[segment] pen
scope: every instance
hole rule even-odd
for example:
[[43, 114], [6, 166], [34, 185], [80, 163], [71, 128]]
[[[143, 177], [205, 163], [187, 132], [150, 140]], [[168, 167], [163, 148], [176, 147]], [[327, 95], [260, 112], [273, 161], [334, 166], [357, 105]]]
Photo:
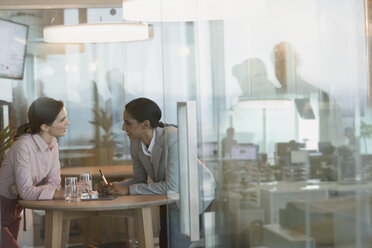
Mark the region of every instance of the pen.
[[99, 170], [99, 171], [103, 180], [105, 183], [105, 184], [109, 184], [108, 183], [104, 175], [100, 169]]

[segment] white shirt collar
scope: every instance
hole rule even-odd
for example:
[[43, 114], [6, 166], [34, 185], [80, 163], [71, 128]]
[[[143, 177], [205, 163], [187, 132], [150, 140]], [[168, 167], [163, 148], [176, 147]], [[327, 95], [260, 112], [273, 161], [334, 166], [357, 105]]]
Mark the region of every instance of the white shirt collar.
[[155, 131], [155, 127], [153, 130], [153, 135], [150, 143], [148, 149], [146, 146], [143, 142], [141, 142], [142, 144], [142, 149], [145, 155], [152, 157], [152, 151], [154, 147], [155, 141], [156, 132]]

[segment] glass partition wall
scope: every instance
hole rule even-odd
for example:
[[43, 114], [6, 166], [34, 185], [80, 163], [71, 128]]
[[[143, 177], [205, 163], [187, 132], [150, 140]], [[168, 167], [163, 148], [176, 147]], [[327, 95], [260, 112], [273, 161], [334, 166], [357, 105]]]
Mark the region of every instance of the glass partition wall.
[[[365, 5], [364, 1], [268, 1], [249, 1], [251, 6], [257, 6], [257, 12], [247, 9], [245, 18], [185, 23], [186, 35], [180, 34], [179, 47], [191, 52], [184, 57], [178, 57], [179, 67], [186, 67], [187, 75], [175, 73], [175, 54], [163, 57], [165, 74], [173, 79], [164, 78], [165, 92], [177, 81], [187, 78], [188, 100], [196, 101], [197, 107], [199, 157], [213, 173], [217, 181], [216, 196], [210, 211], [204, 213], [204, 236], [201, 242], [207, 247], [340, 247], [344, 246], [367, 247], [371, 246], [370, 225], [370, 196], [371, 164], [368, 149], [370, 145], [369, 135], [371, 126], [370, 119], [367, 42]], [[172, 46], [163, 41], [163, 50], [170, 51]]]
[[0, 10], [0, 17], [29, 25], [24, 80], [0, 79], [0, 99], [12, 103], [11, 119], [19, 125], [27, 120], [27, 107], [36, 97], [47, 96], [64, 100], [70, 122], [67, 135], [59, 140], [62, 167], [130, 164], [129, 140], [121, 128], [124, 103], [141, 96], [151, 98], [161, 106], [164, 123], [177, 124], [177, 101], [192, 101], [196, 102], [198, 157], [212, 172], [216, 181], [214, 202], [202, 216], [201, 240], [193, 243], [192, 247], [371, 247], [371, 219], [370, 194], [372, 187], [371, 137], [372, 133], [369, 70], [368, 1], [340, 0], [253, 0], [234, 18], [216, 20], [152, 22], [153, 35], [151, 39], [139, 42], [83, 44], [55, 44], [43, 42], [42, 27], [53, 24], [108, 23], [122, 22], [122, 8], [113, 8]]

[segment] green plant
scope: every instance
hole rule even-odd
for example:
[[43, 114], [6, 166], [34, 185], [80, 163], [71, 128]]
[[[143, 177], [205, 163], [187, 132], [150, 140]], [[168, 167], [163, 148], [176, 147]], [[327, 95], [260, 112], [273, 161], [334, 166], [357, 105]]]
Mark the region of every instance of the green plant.
[[2, 130], [0, 132], [0, 167], [2, 162], [3, 161], [6, 150], [10, 148], [13, 143], [13, 141], [14, 131], [9, 128], [9, 125]]
[[104, 133], [103, 135], [100, 135], [99, 129], [98, 134], [93, 141], [92, 139], [91, 142], [95, 143], [96, 148], [97, 147], [102, 147], [106, 146], [112, 142], [113, 140], [111, 129], [112, 127], [112, 120], [111, 115], [107, 114], [102, 108], [97, 109], [93, 109], [94, 116], [94, 120], [89, 122], [94, 125], [95, 125], [96, 128], [103, 129]]
[[[111, 132], [112, 126], [112, 115], [108, 114], [100, 107], [98, 89], [97, 85], [95, 81], [92, 81], [93, 86], [94, 102], [94, 106], [92, 110], [94, 114], [94, 120], [89, 122], [95, 126], [95, 138], [90, 142], [94, 143], [96, 148], [101, 147], [105, 147], [109, 145], [109, 144], [113, 142], [112, 131]], [[103, 136], [102, 134], [101, 136], [101, 128], [104, 132]]]
[[363, 139], [364, 146], [365, 148], [365, 152], [368, 153], [367, 148], [367, 139], [370, 139], [372, 136], [372, 125], [370, 124], [364, 123], [366, 122], [361, 121], [360, 130], [360, 138]]
[[[109, 164], [112, 162], [113, 154], [113, 146], [112, 123], [112, 118], [111, 114], [106, 112], [102, 107], [100, 107], [99, 97], [97, 85], [95, 81], [92, 81], [93, 85], [94, 105], [92, 110], [94, 115], [94, 119], [90, 123], [94, 125], [95, 129], [94, 140], [93, 138], [90, 142], [94, 143], [96, 149], [98, 161], [96, 161], [100, 164]], [[103, 134], [101, 134], [103, 130]]]

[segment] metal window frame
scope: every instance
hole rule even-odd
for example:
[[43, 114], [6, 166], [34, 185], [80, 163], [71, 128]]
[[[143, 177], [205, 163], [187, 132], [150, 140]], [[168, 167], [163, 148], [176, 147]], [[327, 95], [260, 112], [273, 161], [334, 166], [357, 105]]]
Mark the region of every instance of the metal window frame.
[[179, 165], [180, 191], [180, 205], [181, 233], [190, 239], [190, 241], [196, 241], [200, 239], [199, 226], [199, 199], [197, 157], [197, 135], [196, 112], [196, 105], [194, 101], [189, 101], [185, 102], [177, 102], [178, 131]]

